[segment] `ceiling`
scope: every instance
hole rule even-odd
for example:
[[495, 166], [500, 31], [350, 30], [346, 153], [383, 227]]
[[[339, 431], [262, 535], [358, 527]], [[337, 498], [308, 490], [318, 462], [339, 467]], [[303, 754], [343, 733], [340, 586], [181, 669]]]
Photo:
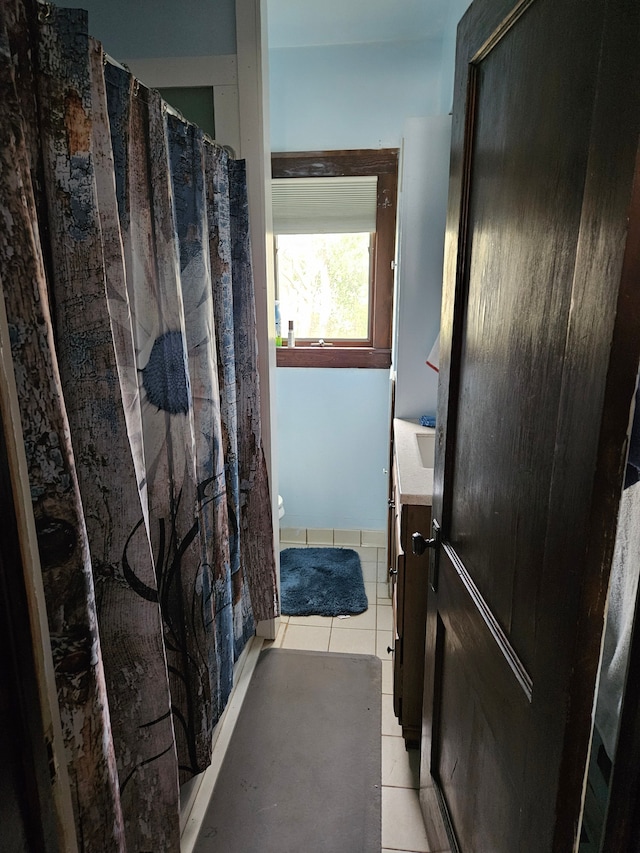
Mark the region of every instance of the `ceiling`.
[[268, 0], [268, 28], [269, 48], [299, 47], [308, 46], [407, 41], [442, 38], [449, 18], [450, 0]]

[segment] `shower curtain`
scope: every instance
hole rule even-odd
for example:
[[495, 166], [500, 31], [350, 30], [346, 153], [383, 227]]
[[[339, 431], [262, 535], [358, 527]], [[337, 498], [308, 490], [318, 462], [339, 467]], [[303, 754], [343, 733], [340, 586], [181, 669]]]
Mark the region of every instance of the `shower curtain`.
[[88, 37], [86, 13], [23, 0], [0, 0], [0, 279], [7, 312], [79, 847], [84, 851], [179, 851], [179, 784], [205, 768], [210, 760], [212, 732], [232, 688], [233, 666], [258, 621], [275, 617], [278, 608], [268, 485], [260, 432], [255, 315], [244, 167], [106, 56], [100, 44]]

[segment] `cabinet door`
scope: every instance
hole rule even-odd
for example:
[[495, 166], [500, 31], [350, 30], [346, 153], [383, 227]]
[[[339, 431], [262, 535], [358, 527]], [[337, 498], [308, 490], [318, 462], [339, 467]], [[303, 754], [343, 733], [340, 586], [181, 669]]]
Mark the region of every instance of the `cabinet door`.
[[400, 528], [400, 514], [401, 508], [396, 508], [393, 520], [393, 536], [394, 548], [390, 565], [390, 576], [392, 595], [393, 633], [393, 684], [394, 712], [400, 723], [402, 718], [403, 684], [402, 676], [403, 668], [403, 645], [402, 632], [403, 610], [403, 584], [405, 555], [402, 546]]
[[401, 517], [402, 541], [405, 552], [398, 572], [399, 616], [402, 656], [402, 684], [403, 696], [401, 721], [404, 736], [409, 745], [418, 746], [420, 739], [423, 692], [424, 662], [428, 582], [428, 554], [416, 555], [412, 552], [412, 534], [428, 532], [431, 526], [431, 507], [423, 505], [403, 505]]

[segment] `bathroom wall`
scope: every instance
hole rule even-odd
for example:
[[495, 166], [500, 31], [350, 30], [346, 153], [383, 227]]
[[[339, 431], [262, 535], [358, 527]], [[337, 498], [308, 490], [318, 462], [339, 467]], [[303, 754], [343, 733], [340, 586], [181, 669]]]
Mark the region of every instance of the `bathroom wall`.
[[399, 147], [405, 118], [411, 115], [430, 115], [439, 111], [441, 84], [441, 44], [440, 40], [377, 44], [356, 44], [273, 49], [269, 51], [270, 77], [271, 144], [273, 151], [320, 150], [391, 147]]
[[[406, 399], [405, 411], [418, 416], [426, 406], [435, 409], [435, 383], [424, 363], [439, 327], [442, 252], [448, 176], [449, 118], [440, 114], [453, 80], [443, 85], [442, 40], [380, 44], [274, 49], [269, 50], [272, 151], [391, 147], [405, 147], [403, 185], [408, 201], [397, 286], [401, 294], [408, 287], [398, 328], [402, 368], [407, 369], [411, 349], [414, 368], [400, 388]], [[382, 529], [387, 525], [387, 478], [389, 438], [389, 372], [385, 370], [330, 370], [278, 368], [276, 386], [280, 492], [284, 499], [286, 515], [282, 526]], [[432, 253], [425, 263], [425, 252]]]
[[278, 368], [276, 386], [279, 451], [279, 475], [286, 515], [281, 523], [288, 528], [324, 528], [382, 530], [386, 524], [389, 417], [389, 372], [385, 370]]
[[455, 62], [456, 37], [458, 23], [470, 5], [470, 0], [449, 0], [447, 25], [445, 31], [442, 48], [442, 64], [441, 85], [440, 112], [447, 115], [452, 111]]
[[153, 0], [137, 0], [133, 3], [129, 0], [65, 0], [64, 7], [88, 9], [89, 15], [89, 32], [103, 43], [108, 53], [116, 59], [133, 58], [215, 56], [236, 54], [235, 0], [182, 0], [170, 3]]

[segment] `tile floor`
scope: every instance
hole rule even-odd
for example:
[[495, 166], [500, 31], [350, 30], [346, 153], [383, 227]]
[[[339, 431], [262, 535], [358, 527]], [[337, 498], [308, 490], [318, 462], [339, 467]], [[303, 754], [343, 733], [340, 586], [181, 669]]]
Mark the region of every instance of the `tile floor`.
[[[382, 761], [382, 853], [449, 853], [446, 846], [429, 846], [425, 831], [419, 804], [419, 756], [417, 750], [406, 750], [399, 725], [393, 711], [392, 696], [392, 662], [386, 648], [392, 645], [392, 610], [386, 581], [387, 571], [385, 548], [359, 547], [354, 549], [360, 554], [369, 607], [365, 613], [347, 618], [314, 616], [306, 617], [281, 617], [281, 624], [274, 646], [285, 648], [370, 654], [377, 654], [382, 660], [382, 716], [381, 739]], [[282, 547], [304, 547], [297, 543], [282, 543]]]

